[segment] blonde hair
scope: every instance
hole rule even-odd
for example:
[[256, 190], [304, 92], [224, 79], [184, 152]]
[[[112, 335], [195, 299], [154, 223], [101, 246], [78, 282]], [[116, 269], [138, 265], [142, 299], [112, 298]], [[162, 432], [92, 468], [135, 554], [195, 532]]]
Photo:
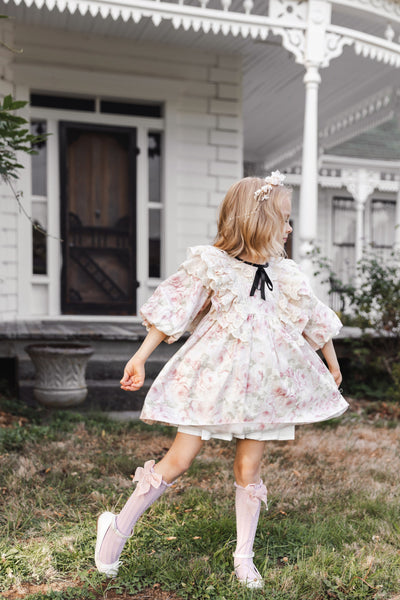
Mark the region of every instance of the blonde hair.
[[214, 246], [225, 251], [232, 257], [236, 257], [243, 253], [251, 256], [255, 262], [263, 262], [273, 257], [285, 256], [285, 252], [282, 237], [282, 232], [284, 217], [282, 206], [284, 199], [291, 199], [292, 192], [291, 188], [281, 185], [273, 186], [268, 199], [258, 202], [254, 196], [255, 192], [266, 184], [263, 179], [256, 177], [246, 177], [230, 187], [220, 207], [218, 223], [218, 231]]

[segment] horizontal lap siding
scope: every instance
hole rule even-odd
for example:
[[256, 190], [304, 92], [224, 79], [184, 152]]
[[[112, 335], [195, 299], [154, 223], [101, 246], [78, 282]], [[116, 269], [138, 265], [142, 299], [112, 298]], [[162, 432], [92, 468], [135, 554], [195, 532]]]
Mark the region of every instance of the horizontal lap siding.
[[229, 186], [242, 176], [242, 111], [241, 88], [241, 63], [239, 58], [228, 56], [214, 56], [209, 68], [207, 85], [195, 87], [201, 95], [193, 100], [190, 94], [194, 91], [186, 87], [184, 96], [181, 101], [178, 119], [179, 133], [178, 153], [179, 159], [178, 186], [178, 230], [180, 261], [184, 258], [187, 246], [212, 242], [216, 232], [216, 223], [218, 208]]
[[0, 183], [0, 319], [7, 319], [15, 317], [17, 312], [18, 267], [17, 260], [18, 251], [17, 246], [17, 206], [16, 201], [9, 189], [4, 183]]
[[[17, 261], [18, 251], [18, 233], [17, 229], [18, 215], [17, 202], [10, 189], [0, 178], [0, 320], [15, 318], [17, 311], [18, 265]], [[8, 22], [4, 20], [0, 23], [0, 97], [14, 93], [13, 78], [13, 64], [14, 54], [7, 49], [14, 47], [13, 26]], [[16, 189], [18, 189], [18, 182], [14, 182]]]

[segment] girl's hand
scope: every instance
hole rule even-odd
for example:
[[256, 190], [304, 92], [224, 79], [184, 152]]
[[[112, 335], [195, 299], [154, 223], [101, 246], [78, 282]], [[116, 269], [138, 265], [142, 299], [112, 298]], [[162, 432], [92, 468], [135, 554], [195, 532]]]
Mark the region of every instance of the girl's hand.
[[332, 340], [329, 340], [321, 349], [323, 355], [326, 361], [329, 370], [334, 379], [335, 382], [338, 388], [342, 381], [342, 376], [340, 370], [340, 368], [335, 351]]
[[339, 387], [342, 381], [342, 375], [340, 369], [337, 367], [333, 368], [329, 368], [329, 370], [333, 377], [337, 386]]
[[128, 362], [125, 367], [123, 377], [120, 382], [121, 388], [127, 391], [136, 391], [142, 387], [145, 379], [145, 370], [144, 366], [147, 359], [155, 349], [167, 336], [153, 325], [150, 329], [145, 339], [137, 351]]
[[142, 387], [145, 379], [145, 367], [144, 369], [145, 362], [141, 359], [135, 356], [133, 356], [128, 362], [125, 367], [123, 377], [120, 382], [122, 389], [128, 391], [136, 391]]

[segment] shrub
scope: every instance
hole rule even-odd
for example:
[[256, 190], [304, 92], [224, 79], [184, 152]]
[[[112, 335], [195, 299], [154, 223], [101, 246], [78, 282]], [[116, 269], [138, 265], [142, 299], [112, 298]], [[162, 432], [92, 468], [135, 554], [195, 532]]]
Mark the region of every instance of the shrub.
[[318, 268], [316, 275], [323, 274], [332, 291], [339, 292], [343, 308], [342, 320], [348, 325], [361, 327], [361, 337], [348, 342], [351, 358], [351, 365], [355, 370], [356, 382], [365, 395], [374, 395], [378, 392], [382, 396], [400, 401], [400, 252], [394, 250], [385, 260], [372, 249], [357, 263], [355, 276], [352, 283], [344, 284], [333, 270], [328, 260], [322, 257], [319, 250], [313, 251], [313, 259]]

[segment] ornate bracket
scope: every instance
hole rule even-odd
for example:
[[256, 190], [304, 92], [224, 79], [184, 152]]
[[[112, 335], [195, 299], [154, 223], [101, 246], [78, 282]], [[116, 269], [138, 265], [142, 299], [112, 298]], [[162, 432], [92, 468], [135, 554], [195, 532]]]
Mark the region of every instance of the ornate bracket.
[[[300, 64], [314, 64], [320, 67], [328, 67], [331, 60], [341, 55], [345, 46], [354, 45], [355, 54], [396, 67], [400, 67], [400, 55], [399, 44], [394, 41], [394, 30], [388, 25], [385, 34], [385, 39], [331, 24], [331, 10], [335, 0], [270, 0], [269, 9], [269, 16], [276, 22], [281, 22], [282, 26], [277, 25], [272, 27], [272, 32], [282, 37], [282, 45], [295, 56], [296, 62]], [[358, 0], [358, 6], [363, 5], [366, 10], [369, 4], [371, 9], [385, 11], [400, 18], [400, 8], [387, 0]], [[350, 5], [350, 1], [336, 2]]]
[[290, 29], [274, 27], [271, 32], [275, 35], [280, 35], [282, 39], [282, 44], [285, 49], [295, 55], [296, 63], [301, 64], [305, 64], [305, 55], [304, 51], [305, 47], [305, 31], [298, 29]]
[[269, 11], [269, 16], [276, 21], [282, 21], [283, 27], [273, 27], [272, 30], [275, 35], [280, 35], [282, 39], [282, 44], [286, 49], [294, 54], [297, 63], [302, 64], [311, 63], [323, 67], [328, 67], [331, 60], [341, 55], [345, 45], [350, 45], [355, 42], [351, 37], [328, 31], [331, 20], [331, 4], [326, 0], [310, 0], [306, 1], [300, 0], [270, 0]]
[[305, 31], [307, 24], [308, 2], [303, 0], [270, 0], [269, 5], [269, 17], [276, 22], [282, 22], [282, 27], [278, 26], [272, 27], [272, 34], [281, 36], [283, 48], [294, 54], [297, 63], [304, 64], [305, 38]]
[[323, 62], [321, 63], [321, 67], [328, 67], [331, 60], [338, 57], [342, 54], [345, 45], [351, 45], [355, 42], [350, 37], [339, 35], [335, 33], [331, 32], [327, 32], [325, 36], [325, 52]]
[[380, 173], [375, 171], [369, 171], [365, 169], [361, 169], [349, 170], [343, 169], [342, 174], [343, 184], [354, 198], [358, 206], [364, 206], [368, 198], [373, 191], [380, 186], [381, 178]]

